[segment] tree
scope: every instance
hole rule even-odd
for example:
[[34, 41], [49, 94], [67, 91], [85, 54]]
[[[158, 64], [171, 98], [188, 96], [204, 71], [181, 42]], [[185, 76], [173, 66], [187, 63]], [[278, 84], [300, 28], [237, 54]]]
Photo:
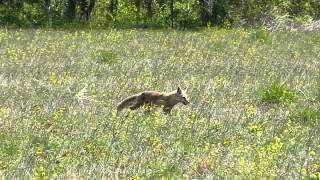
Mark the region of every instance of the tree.
[[141, 4], [141, 0], [136, 0], [134, 1], [136, 8], [136, 24], [138, 24], [140, 20], [140, 14]]
[[[92, 11], [93, 11], [95, 4], [95, 0], [79, 0], [80, 10], [80, 20], [88, 21], [90, 19]], [[69, 20], [74, 20], [76, 16], [76, 11], [77, 1], [75, 0], [68, 0], [67, 4], [66, 13], [68, 19], [69, 17]]]
[[74, 20], [76, 13], [76, 0], [68, 0], [67, 5], [66, 13], [67, 17], [68, 18], [70, 19], [68, 20]]
[[153, 15], [152, 6], [152, 0], [146, 0], [146, 4], [147, 14], [147, 18], [152, 19]]
[[95, 4], [95, 0], [80, 0], [80, 8], [81, 12], [80, 19], [86, 21], [88, 21], [89, 20]]
[[113, 17], [115, 15], [117, 10], [118, 4], [118, 0], [110, 0], [109, 6], [109, 10]]
[[171, 26], [173, 29], [174, 25], [174, 2], [175, 1], [171, 0], [170, 6], [171, 16]]
[[211, 6], [212, 8], [211, 13], [212, 11], [211, 23], [215, 25], [219, 25], [222, 24], [226, 16], [225, 4], [228, 4], [228, 2], [224, 0], [216, 0], [212, 2], [212, 6]]
[[209, 1], [207, 0], [199, 0], [199, 8], [201, 21], [202, 25], [207, 25], [208, 21], [209, 23], [210, 18], [211, 10], [209, 6]]
[[45, 10], [48, 20], [48, 24], [50, 27], [52, 23], [52, 19], [50, 7], [50, 0], [45, 0], [44, 2], [44, 6]]
[[202, 24], [203, 25], [207, 25], [210, 21], [210, 23], [215, 25], [219, 25], [224, 22], [223, 21], [226, 16], [227, 12], [226, 14], [225, 6], [228, 5], [229, 2], [225, 0], [199, 0], [200, 16]]
[[164, 11], [166, 3], [166, 1], [164, 0], [159, 0], [157, 1], [159, 6], [162, 12], [163, 11]]

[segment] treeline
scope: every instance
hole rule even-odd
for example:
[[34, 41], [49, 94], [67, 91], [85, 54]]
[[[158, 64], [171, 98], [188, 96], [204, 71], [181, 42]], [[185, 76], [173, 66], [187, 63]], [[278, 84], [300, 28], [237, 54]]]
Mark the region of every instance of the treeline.
[[216, 26], [223, 26], [227, 27], [234, 26], [259, 26], [280, 16], [284, 16], [294, 19], [319, 19], [320, 15], [320, 0], [0, 0], [0, 25], [14, 25], [20, 27], [48, 26], [52, 27], [57, 26], [62, 26], [70, 24], [89, 24], [96, 27], [103, 26], [142, 27], [151, 27], [149, 26], [166, 27], [172, 26], [179, 27]]

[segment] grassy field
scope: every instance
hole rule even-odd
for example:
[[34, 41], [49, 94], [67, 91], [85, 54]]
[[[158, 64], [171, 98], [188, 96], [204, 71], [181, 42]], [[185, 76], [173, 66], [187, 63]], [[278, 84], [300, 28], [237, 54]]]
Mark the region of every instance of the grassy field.
[[[54, 30], [12, 30], [0, 29], [0, 176], [5, 179], [20, 178], [50, 179], [55, 178], [109, 178], [152, 179], [161, 177], [231, 179], [258, 179], [262, 178], [297, 179], [320, 179], [320, 34], [295, 32], [289, 33], [269, 33], [258, 30], [227, 30], [207, 29], [199, 31], [145, 30], [94, 30], [90, 31]], [[125, 97], [144, 90], [172, 91], [178, 87], [187, 88], [191, 103], [186, 106], [181, 104], [173, 108], [171, 115], [164, 115], [160, 108], [146, 114], [142, 109], [132, 112], [124, 111], [116, 115], [115, 105]]]

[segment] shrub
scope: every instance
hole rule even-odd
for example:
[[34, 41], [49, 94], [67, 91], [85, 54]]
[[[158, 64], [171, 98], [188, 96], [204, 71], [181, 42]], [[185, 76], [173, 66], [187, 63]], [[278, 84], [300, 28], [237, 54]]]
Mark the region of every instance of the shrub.
[[262, 90], [261, 95], [260, 93], [260, 98], [263, 103], [274, 104], [284, 104], [291, 103], [295, 101], [295, 93], [286, 85], [279, 82], [273, 82], [270, 86]]
[[296, 121], [308, 123], [313, 123], [319, 120], [320, 120], [320, 111], [313, 108], [308, 107], [300, 110], [298, 110], [292, 113], [291, 118], [292, 119]]
[[258, 30], [254, 31], [251, 33], [250, 34], [251, 39], [261, 42], [262, 42], [266, 41], [268, 37], [268, 33], [266, 31], [262, 30]]
[[96, 60], [99, 62], [107, 63], [108, 64], [112, 64], [116, 62], [117, 61], [117, 57], [116, 54], [115, 54], [111, 51], [102, 51], [98, 52], [95, 56]]

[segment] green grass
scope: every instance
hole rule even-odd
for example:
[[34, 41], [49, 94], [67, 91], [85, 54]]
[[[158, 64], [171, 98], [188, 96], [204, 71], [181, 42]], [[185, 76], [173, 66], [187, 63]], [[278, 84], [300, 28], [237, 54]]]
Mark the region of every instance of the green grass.
[[[0, 34], [0, 175], [3, 179], [21, 178], [49, 179], [62, 178], [77, 178], [86, 179], [109, 178], [152, 179], [164, 177], [191, 178], [219, 178], [258, 179], [265, 178], [320, 179], [320, 141], [319, 108], [320, 103], [318, 99], [319, 81], [320, 33], [270, 33], [258, 30], [217, 30], [211, 29], [199, 31], [121, 30], [64, 31], [60, 30], [9, 30], [1, 29]], [[115, 105], [125, 97], [144, 90], [172, 91], [178, 87], [187, 87], [191, 103], [187, 106], [177, 105], [172, 111], [171, 115], [164, 115], [160, 109], [146, 115], [142, 109], [129, 113], [125, 111], [115, 115]], [[281, 106], [269, 105], [277, 103]]]

